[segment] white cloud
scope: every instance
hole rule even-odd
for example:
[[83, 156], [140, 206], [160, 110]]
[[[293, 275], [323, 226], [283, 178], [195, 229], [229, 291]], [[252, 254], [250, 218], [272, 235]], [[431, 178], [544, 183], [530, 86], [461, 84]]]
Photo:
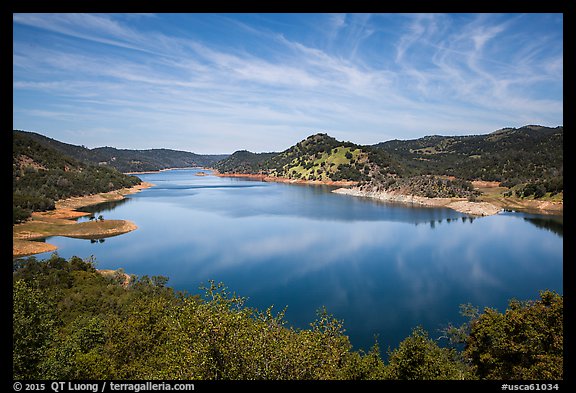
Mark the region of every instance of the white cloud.
[[[64, 109], [80, 106], [84, 112], [81, 118], [90, 117], [106, 130], [122, 123], [123, 133], [141, 127], [140, 131], [151, 136], [138, 140], [152, 142], [154, 135], [176, 132], [182, 135], [231, 135], [227, 140], [215, 140], [201, 149], [221, 145], [220, 151], [231, 151], [242, 148], [258, 151], [276, 149], [293, 144], [305, 132], [325, 131], [359, 143], [373, 143], [392, 138], [408, 139], [432, 132], [487, 132], [506, 126], [521, 126], [524, 122], [554, 125], [562, 118], [562, 98], [556, 95], [562, 84], [563, 56], [557, 48], [549, 54], [552, 37], [544, 34], [539, 40], [518, 41], [516, 48], [510, 42], [519, 17], [499, 19], [490, 15], [464, 16], [458, 23], [449, 15], [329, 15], [324, 18], [325, 36], [308, 39], [226, 17], [214, 17], [218, 23], [227, 23], [231, 34], [247, 34], [246, 39], [263, 45], [235, 47], [220, 42], [217, 46], [200, 35], [185, 35], [163, 29], [164, 16], [154, 16], [154, 28], [144, 29], [134, 22], [146, 17], [93, 14], [14, 14], [14, 23], [22, 27], [31, 26], [54, 36], [40, 41], [32, 51], [26, 36], [15, 34], [13, 58], [15, 98], [22, 92], [38, 92], [43, 99], [29, 102], [14, 110], [15, 126], [22, 127], [31, 121], [22, 113], [47, 118], [58, 112], [71, 122]], [[542, 86], [550, 86], [546, 95], [537, 93]], [[383, 45], [392, 48], [392, 52], [380, 51]], [[57, 130], [56, 121], [49, 128]]]

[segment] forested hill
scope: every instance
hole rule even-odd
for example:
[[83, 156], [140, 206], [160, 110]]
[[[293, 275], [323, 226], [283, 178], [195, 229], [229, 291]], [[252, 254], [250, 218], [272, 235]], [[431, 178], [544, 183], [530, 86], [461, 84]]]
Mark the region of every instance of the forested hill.
[[201, 155], [189, 152], [167, 149], [157, 149], [141, 150], [119, 149], [111, 147], [101, 147], [90, 149], [80, 146], [64, 143], [33, 132], [19, 131], [14, 131], [14, 134], [24, 134], [37, 142], [55, 149], [64, 154], [81, 161], [102, 166], [108, 166], [123, 172], [155, 171], [169, 168], [203, 166], [211, 166], [218, 161], [227, 157], [229, 155]]
[[244, 151], [240, 151], [214, 165], [221, 173], [249, 173], [303, 180], [347, 180], [360, 182], [360, 186], [380, 190], [395, 190], [405, 193], [435, 197], [473, 197], [470, 181], [477, 180], [501, 182], [502, 187], [514, 188], [513, 192], [522, 197], [528, 196], [541, 197], [547, 193], [555, 194], [563, 191], [563, 126], [553, 128], [529, 125], [519, 128], [507, 128], [485, 135], [453, 136], [429, 136], [414, 140], [394, 140], [370, 146], [363, 146], [348, 142], [341, 142], [325, 134], [315, 134], [280, 153], [257, 154]]
[[231, 155], [218, 162], [213, 167], [222, 173], [254, 174], [263, 173], [267, 167], [266, 162], [271, 158], [279, 154], [274, 152], [268, 153], [255, 153], [245, 150], [241, 150], [235, 152]]
[[322, 133], [312, 135], [281, 153], [262, 153], [258, 154], [245, 151], [238, 151], [226, 159], [219, 162], [214, 166], [222, 173], [244, 173], [261, 174], [299, 180], [337, 181], [342, 180], [360, 181], [369, 179], [370, 164], [367, 150], [361, 146], [348, 142], [342, 142]]
[[395, 156], [402, 164], [407, 174], [432, 174], [451, 175], [460, 178], [472, 180], [501, 181], [509, 184], [562, 177], [563, 171], [563, 126], [553, 128], [529, 125], [519, 128], [505, 128], [486, 135], [454, 136], [429, 136], [414, 140], [395, 140], [379, 143], [375, 147]]
[[62, 153], [60, 151], [39, 142], [28, 133], [13, 132], [13, 223], [19, 222], [29, 217], [32, 211], [41, 211], [54, 209], [56, 200], [74, 196], [86, 195], [115, 190], [140, 184], [140, 179], [134, 176], [129, 176], [121, 173], [114, 168], [87, 164]]

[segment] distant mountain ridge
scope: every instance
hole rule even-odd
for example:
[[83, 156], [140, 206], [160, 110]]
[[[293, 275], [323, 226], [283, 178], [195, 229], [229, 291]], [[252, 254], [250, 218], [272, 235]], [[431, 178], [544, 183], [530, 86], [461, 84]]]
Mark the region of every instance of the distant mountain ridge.
[[24, 133], [29, 137], [37, 142], [55, 149], [64, 154], [83, 162], [104, 166], [108, 166], [125, 173], [134, 172], [155, 171], [170, 168], [190, 167], [199, 166], [209, 167], [213, 165], [218, 161], [227, 157], [229, 155], [202, 155], [189, 152], [169, 149], [153, 149], [143, 150], [121, 149], [110, 147], [101, 147], [90, 149], [83, 146], [79, 146], [66, 143], [56, 140], [34, 132], [14, 130], [14, 133]]

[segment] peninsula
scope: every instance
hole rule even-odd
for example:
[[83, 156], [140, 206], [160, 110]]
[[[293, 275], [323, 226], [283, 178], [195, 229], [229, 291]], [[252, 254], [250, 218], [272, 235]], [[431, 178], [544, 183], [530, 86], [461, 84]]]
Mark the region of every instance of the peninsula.
[[143, 182], [137, 177], [124, 174], [114, 168], [75, 159], [52, 146], [60, 142], [41, 137], [37, 134], [13, 131], [13, 256], [16, 257], [51, 251], [57, 247], [40, 240], [53, 236], [63, 236], [93, 239], [100, 239], [125, 233], [136, 229], [136, 224], [122, 220], [107, 220], [102, 217], [79, 223], [75, 220], [90, 213], [78, 211], [79, 208], [105, 202], [121, 200], [127, 195], [152, 185]]
[[90, 215], [89, 213], [76, 210], [87, 206], [124, 199], [127, 195], [132, 194], [154, 185], [150, 183], [143, 182], [135, 186], [98, 194], [69, 198], [57, 201], [55, 209], [41, 212], [33, 212], [31, 218], [25, 222], [13, 225], [13, 257], [19, 257], [57, 250], [55, 245], [41, 241], [47, 237], [54, 236], [61, 236], [90, 239], [100, 239], [119, 235], [138, 229], [135, 224], [127, 220], [117, 220], [97, 219], [80, 223], [76, 222], [77, 218]]

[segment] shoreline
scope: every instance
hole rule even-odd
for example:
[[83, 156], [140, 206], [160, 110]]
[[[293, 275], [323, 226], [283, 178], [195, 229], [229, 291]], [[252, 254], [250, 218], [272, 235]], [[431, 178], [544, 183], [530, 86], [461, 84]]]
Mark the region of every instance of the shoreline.
[[77, 209], [105, 202], [122, 200], [128, 195], [139, 192], [144, 189], [152, 187], [153, 183], [144, 182], [133, 187], [116, 190], [110, 192], [71, 198], [56, 201], [56, 209], [49, 211], [32, 213], [32, 217], [24, 223], [13, 225], [13, 258], [21, 257], [58, 250], [56, 246], [45, 242], [46, 237], [60, 236], [89, 239], [100, 239], [119, 235], [130, 232], [138, 228], [133, 222], [126, 220], [96, 220], [79, 223], [75, 221], [79, 217], [91, 215], [91, 213], [78, 211]]
[[195, 166], [193, 167], [177, 167], [167, 168], [156, 170], [145, 171], [127, 172], [123, 172], [123, 174], [128, 175], [148, 174], [152, 174], [166, 171], [175, 170], [179, 170], [200, 169], [209, 169], [204, 167], [199, 166]]
[[502, 211], [502, 208], [487, 202], [471, 202], [464, 198], [431, 198], [412, 195], [407, 195], [383, 191], [366, 191], [348, 188], [340, 188], [332, 191], [333, 192], [339, 194], [376, 199], [381, 201], [424, 206], [425, 207], [445, 207], [467, 214], [475, 216], [487, 216], [494, 215]]
[[563, 215], [563, 201], [557, 201], [521, 199], [499, 195], [490, 190], [499, 191], [499, 182], [479, 181], [472, 182], [476, 190], [482, 192], [477, 201], [472, 202], [465, 198], [432, 198], [382, 191], [366, 191], [357, 189], [358, 182], [350, 181], [336, 181], [292, 179], [259, 174], [220, 173], [215, 169], [206, 168], [212, 171], [214, 175], [220, 177], [243, 178], [267, 182], [275, 182], [293, 184], [318, 185], [325, 185], [339, 187], [331, 192], [353, 196], [370, 198], [388, 202], [401, 203], [409, 205], [418, 205], [426, 207], [446, 207], [467, 214], [475, 216], [488, 216], [497, 214], [505, 210], [509, 210], [548, 215]]
[[478, 201], [469, 201], [465, 198], [432, 198], [382, 191], [366, 191], [353, 188], [340, 188], [332, 191], [333, 192], [339, 194], [376, 199], [381, 201], [416, 205], [427, 207], [443, 207], [452, 209], [459, 212], [475, 216], [488, 216], [497, 214], [507, 209], [528, 212], [533, 211], [538, 214], [563, 215], [563, 204], [556, 202], [526, 200], [521, 203], [518, 201], [511, 201], [505, 198], [499, 199], [482, 200], [483, 195], [480, 196]]
[[221, 173], [214, 169], [211, 169], [215, 176], [222, 177], [241, 178], [252, 179], [261, 181], [266, 182], [272, 182], [292, 184], [313, 185], [323, 185], [339, 187], [343, 187], [356, 186], [359, 182], [351, 181], [343, 181], [321, 180], [311, 180], [293, 179], [282, 177], [271, 176], [262, 174], [239, 174], [235, 173], [229, 174], [225, 173]]

